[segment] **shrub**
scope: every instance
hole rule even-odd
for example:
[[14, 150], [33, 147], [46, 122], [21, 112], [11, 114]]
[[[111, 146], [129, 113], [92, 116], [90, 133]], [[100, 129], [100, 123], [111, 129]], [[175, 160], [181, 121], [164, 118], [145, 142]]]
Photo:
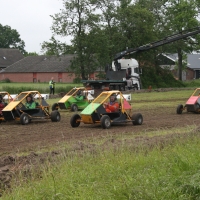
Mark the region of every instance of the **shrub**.
[[186, 85], [181, 81], [175, 79], [172, 74], [168, 69], [163, 69], [159, 67], [145, 66], [147, 67], [143, 68], [143, 73], [141, 76], [142, 87], [144, 88], [148, 88], [151, 84], [152, 88], [159, 88], [176, 87], [185, 87]]
[[1, 81], [0, 82], [5, 83], [11, 83], [11, 80], [8, 78], [5, 79]]
[[73, 79], [73, 83], [81, 83], [81, 78], [79, 77], [77, 77]]

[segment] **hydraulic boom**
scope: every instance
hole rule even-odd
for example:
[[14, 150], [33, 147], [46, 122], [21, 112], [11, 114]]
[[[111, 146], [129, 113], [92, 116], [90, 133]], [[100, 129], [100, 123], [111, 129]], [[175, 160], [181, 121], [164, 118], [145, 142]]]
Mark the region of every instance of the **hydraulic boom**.
[[[183, 33], [183, 32], [168, 36], [161, 40], [144, 45], [136, 48], [131, 48], [129, 49], [116, 54], [114, 60], [116, 60], [120, 59], [126, 55], [149, 50], [166, 44], [183, 39], [184, 38], [200, 33], [200, 27], [196, 27], [192, 29], [189, 29], [192, 31], [185, 33]], [[188, 30], [184, 31], [185, 32]]]

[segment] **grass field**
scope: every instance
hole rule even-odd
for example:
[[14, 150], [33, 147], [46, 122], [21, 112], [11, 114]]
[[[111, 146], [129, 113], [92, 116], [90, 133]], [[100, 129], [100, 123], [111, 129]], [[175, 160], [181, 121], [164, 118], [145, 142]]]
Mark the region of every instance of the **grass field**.
[[42, 179], [33, 174], [31, 179], [25, 183], [21, 182], [19, 186], [13, 190], [12, 194], [5, 195], [3, 199], [71, 199], [96, 199], [103, 200], [111, 199], [115, 200], [136, 199], [160, 199], [198, 199], [199, 195], [199, 185], [200, 175], [199, 171], [200, 165], [200, 159], [198, 150], [200, 146], [199, 138], [192, 138], [189, 140], [181, 143], [177, 141], [176, 145], [168, 146], [161, 150], [155, 147], [153, 150], [147, 153], [145, 149], [135, 152], [125, 147], [122, 147], [116, 151], [111, 151], [103, 152], [99, 150], [94, 154], [87, 153], [81, 156], [75, 155], [70, 158], [65, 158], [64, 154], [59, 163], [49, 163], [45, 168], [41, 167], [42, 172]]

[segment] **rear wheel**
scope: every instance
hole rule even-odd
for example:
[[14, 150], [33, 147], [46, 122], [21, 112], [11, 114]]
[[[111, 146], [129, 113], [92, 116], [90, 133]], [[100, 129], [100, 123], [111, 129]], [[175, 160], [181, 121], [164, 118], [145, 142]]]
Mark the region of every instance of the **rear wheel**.
[[70, 122], [71, 126], [74, 128], [79, 126], [80, 124], [80, 122], [81, 118], [79, 114], [75, 114], [71, 117]]
[[107, 115], [103, 115], [101, 118], [100, 122], [103, 129], [109, 129], [111, 126], [111, 121], [109, 116]]
[[182, 106], [181, 104], [177, 106], [177, 114], [182, 114], [183, 108], [183, 104]]
[[138, 113], [139, 114], [133, 114], [131, 118], [133, 120], [132, 123], [134, 125], [141, 125], [143, 122], [143, 118], [142, 114]]
[[57, 110], [58, 110], [59, 106], [58, 107], [58, 103], [54, 103], [52, 106], [52, 111]]
[[29, 118], [28, 114], [24, 113], [20, 116], [20, 121], [22, 125], [26, 125], [30, 122], [30, 118]]
[[55, 110], [51, 112], [51, 116], [49, 117], [51, 117], [51, 121], [54, 122], [59, 122], [61, 119], [60, 113], [56, 110]]
[[78, 111], [78, 106], [76, 104], [72, 104], [71, 107], [71, 111], [74, 112]]

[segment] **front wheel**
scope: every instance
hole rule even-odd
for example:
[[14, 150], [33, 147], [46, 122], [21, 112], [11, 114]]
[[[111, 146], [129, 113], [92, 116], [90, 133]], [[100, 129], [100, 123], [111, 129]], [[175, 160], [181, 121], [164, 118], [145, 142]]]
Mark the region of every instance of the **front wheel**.
[[138, 113], [139, 114], [133, 114], [131, 118], [133, 120], [132, 123], [134, 125], [141, 125], [143, 122], [143, 118], [142, 114]]
[[52, 122], [59, 122], [61, 119], [60, 113], [56, 110], [55, 110], [51, 112], [51, 116], [50, 117]]
[[70, 122], [71, 126], [74, 128], [79, 126], [80, 124], [80, 122], [81, 118], [79, 114], [75, 114], [71, 117]]
[[52, 106], [52, 111], [57, 110], [58, 110], [59, 106], [58, 107], [58, 103], [54, 103]]
[[101, 118], [100, 122], [103, 129], [109, 129], [111, 126], [111, 121], [109, 116], [107, 115], [103, 115]]
[[20, 120], [21, 124], [23, 125], [27, 125], [29, 123], [30, 119], [28, 115], [29, 114], [24, 113], [22, 115], [21, 113]]
[[76, 104], [72, 104], [71, 107], [71, 111], [74, 112], [78, 111], [78, 106]]
[[182, 114], [183, 108], [183, 104], [182, 106], [181, 104], [177, 106], [177, 114]]
[[120, 86], [118, 85], [116, 85], [115, 88], [115, 90], [120, 90]]

